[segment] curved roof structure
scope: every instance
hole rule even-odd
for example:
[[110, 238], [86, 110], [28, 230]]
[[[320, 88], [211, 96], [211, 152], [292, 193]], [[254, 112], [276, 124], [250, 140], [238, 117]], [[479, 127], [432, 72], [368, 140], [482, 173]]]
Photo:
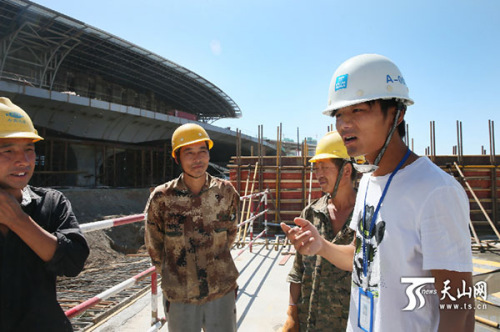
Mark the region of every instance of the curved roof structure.
[[[171, 61], [115, 36], [52, 10], [29, 1], [19, 0], [0, 0], [0, 78], [52, 91], [66, 91], [73, 92], [68, 81], [71, 77], [70, 70], [88, 74], [85, 85], [95, 85], [84, 92], [76, 90], [76, 95], [117, 103], [116, 85], [128, 89], [134, 90], [135, 102], [143, 102], [146, 106], [133, 105], [130, 98], [124, 102], [120, 99], [122, 104], [158, 111], [153, 106], [161, 103], [168, 106], [161, 109], [159, 113], [166, 113], [170, 110], [178, 110], [195, 116], [197, 120], [206, 122], [214, 119], [241, 117], [241, 112], [237, 104], [219, 88], [199, 75]], [[96, 82], [93, 77], [97, 77], [104, 82], [112, 82], [113, 85], [104, 85], [100, 90], [108, 93], [95, 93]]]

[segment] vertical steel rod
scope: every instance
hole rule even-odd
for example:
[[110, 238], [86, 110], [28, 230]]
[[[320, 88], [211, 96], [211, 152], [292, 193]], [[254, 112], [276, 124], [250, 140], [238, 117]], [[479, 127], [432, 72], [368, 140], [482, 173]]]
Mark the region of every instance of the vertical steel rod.
[[432, 126], [433, 142], [433, 160], [435, 160], [436, 156], [436, 140], [435, 125], [435, 121], [432, 121]]

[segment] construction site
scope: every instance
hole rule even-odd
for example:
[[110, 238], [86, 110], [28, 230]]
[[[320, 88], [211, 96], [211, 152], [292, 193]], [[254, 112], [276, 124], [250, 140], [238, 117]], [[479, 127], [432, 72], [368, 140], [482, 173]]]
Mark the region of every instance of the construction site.
[[[293, 261], [294, 249], [286, 240], [279, 226], [280, 221], [292, 224], [303, 208], [323, 194], [312, 174], [308, 155], [308, 145], [304, 141], [300, 157], [279, 155], [271, 156], [244, 156], [237, 153], [227, 165], [229, 178], [242, 197], [238, 236], [233, 249], [233, 257], [240, 270], [240, 294], [237, 301], [239, 316], [238, 331], [253, 331], [257, 330], [280, 331], [285, 319], [287, 288], [284, 281]], [[125, 223], [144, 220], [141, 211], [147, 198], [148, 190], [140, 189], [73, 189], [63, 190], [75, 205], [75, 213], [86, 215], [91, 211], [96, 214], [78, 218], [88, 223], [89, 229], [99, 218], [105, 218], [118, 226], [105, 230], [89, 231], [88, 235], [95, 250], [83, 275], [84, 280], [92, 280], [90, 289], [95, 293], [113, 284], [111, 277], [109, 284], [102, 282], [101, 272], [111, 276], [122, 274], [132, 275], [148, 269], [149, 263], [148, 255], [144, 252], [142, 223], [121, 226], [120, 218], [125, 218]], [[484, 281], [488, 283], [488, 302], [478, 298], [476, 302], [483, 310], [476, 310], [476, 331], [496, 331], [500, 302], [498, 277], [500, 244], [497, 215], [498, 201], [498, 170], [494, 155], [463, 156], [459, 155], [441, 156], [429, 156], [433, 161], [462, 184], [469, 198], [471, 222], [470, 226], [474, 268], [474, 282]], [[156, 325], [152, 325], [151, 330], [162, 329], [162, 304], [158, 299], [145, 296], [152, 289], [148, 278], [127, 289], [138, 292], [123, 299], [116, 295], [100, 302], [72, 320], [81, 330], [112, 331], [134, 331], [148, 324], [152, 314]], [[67, 283], [74, 285], [75, 281], [63, 280], [61, 294], [68, 297], [62, 302], [66, 309], [86, 307], [85, 298], [74, 299], [75, 294], [65, 289]], [[89, 210], [86, 199], [90, 191], [98, 196], [99, 203]], [[154, 301], [158, 301], [158, 306], [148, 306]], [[106, 262], [107, 268], [96, 267]], [[107, 215], [99, 215], [106, 210]]]
[[[262, 124], [257, 138], [211, 124], [217, 119], [241, 117], [242, 111], [233, 99], [211, 82], [190, 70], [111, 34], [45, 7], [23, 0], [0, 0], [0, 96], [9, 98], [28, 113], [44, 140], [36, 143], [37, 161], [31, 185], [56, 188], [67, 196], [91, 247], [91, 253], [84, 270], [77, 278], [61, 278], [58, 283], [58, 300], [77, 331], [111, 331], [166, 330], [161, 297], [157, 295], [159, 279], [144, 246], [144, 209], [151, 189], [179, 176], [181, 169], [172, 157], [171, 136], [176, 127], [186, 123], [196, 123], [203, 127], [214, 142], [208, 172], [214, 176], [230, 180], [242, 198], [238, 234], [232, 253], [240, 274], [237, 306], [239, 331], [280, 331], [286, 318], [288, 287], [286, 277], [292, 266], [295, 252], [278, 225], [282, 222], [292, 225], [303, 209], [324, 194], [313, 175], [310, 159], [316, 148], [315, 141], [284, 142], [281, 124], [276, 124], [276, 136], [270, 139], [264, 137]], [[486, 281], [488, 285], [488, 301], [477, 299], [476, 304], [485, 305], [485, 310], [476, 310], [476, 331], [494, 331], [500, 329], [500, 178], [500, 156], [495, 154], [495, 122], [489, 121], [489, 140], [481, 155], [463, 155], [462, 124], [457, 121], [457, 143], [451, 155], [436, 155], [435, 126], [431, 121], [429, 130], [430, 144], [425, 154], [432, 162], [451, 175], [462, 185], [469, 199], [471, 240], [474, 268], [474, 282]], [[413, 142], [404, 141], [411, 149]]]

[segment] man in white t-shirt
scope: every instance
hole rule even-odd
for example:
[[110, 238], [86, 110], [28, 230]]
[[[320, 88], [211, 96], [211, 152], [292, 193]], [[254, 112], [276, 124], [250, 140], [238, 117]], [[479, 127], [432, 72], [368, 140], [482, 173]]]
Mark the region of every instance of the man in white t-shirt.
[[352, 245], [335, 245], [322, 239], [312, 224], [304, 219], [296, 218], [297, 227], [291, 228], [282, 223], [282, 228], [300, 253], [308, 255], [319, 254], [340, 268], [353, 271], [348, 331], [474, 331], [474, 290], [472, 286], [472, 259], [469, 229], [469, 204], [465, 192], [458, 182], [425, 157], [420, 157], [410, 151], [403, 141], [405, 133], [404, 115], [408, 106], [414, 104], [408, 95], [408, 89], [401, 73], [395, 64], [386, 57], [374, 54], [363, 54], [347, 60], [335, 72], [330, 86], [328, 107], [324, 113], [336, 118], [336, 125], [350, 156], [360, 160], [356, 168], [364, 173], [360, 183], [350, 227], [357, 232]]

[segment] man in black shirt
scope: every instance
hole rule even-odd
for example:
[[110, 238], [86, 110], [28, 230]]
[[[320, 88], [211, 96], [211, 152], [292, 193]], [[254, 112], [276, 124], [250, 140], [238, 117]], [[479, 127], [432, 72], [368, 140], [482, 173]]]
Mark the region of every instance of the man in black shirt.
[[1, 97], [0, 102], [0, 331], [72, 331], [72, 327], [58, 303], [56, 297], [56, 275], [75, 276], [82, 270], [89, 253], [89, 249], [69, 202], [60, 192], [50, 189], [31, 187], [28, 183], [34, 171], [36, 157], [34, 143], [42, 139], [34, 128], [31, 120], [26, 113], [7, 98]]

